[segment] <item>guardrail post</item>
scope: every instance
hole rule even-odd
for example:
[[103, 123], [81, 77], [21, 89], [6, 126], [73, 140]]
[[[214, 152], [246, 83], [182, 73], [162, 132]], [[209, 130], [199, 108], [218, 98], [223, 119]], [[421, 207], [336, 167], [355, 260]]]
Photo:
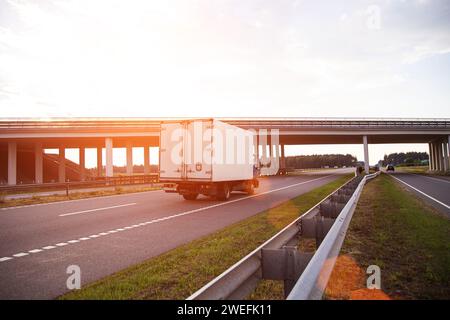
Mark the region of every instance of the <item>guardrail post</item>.
[[262, 259], [261, 263], [262, 267], [262, 279], [271, 280], [284, 280], [284, 294], [286, 298], [307, 265], [313, 254], [311, 253], [300, 252], [296, 246], [285, 246], [280, 249], [262, 249]]

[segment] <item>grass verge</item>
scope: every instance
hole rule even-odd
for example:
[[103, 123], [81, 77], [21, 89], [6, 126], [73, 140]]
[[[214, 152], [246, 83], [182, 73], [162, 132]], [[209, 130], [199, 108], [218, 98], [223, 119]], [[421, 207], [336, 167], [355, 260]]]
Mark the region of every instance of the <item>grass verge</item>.
[[0, 208], [22, 206], [62, 201], [82, 199], [96, 197], [115, 195], [131, 193], [151, 191], [161, 189], [158, 187], [146, 187], [126, 188], [118, 187], [112, 190], [101, 190], [84, 192], [80, 192], [70, 191], [69, 196], [67, 196], [64, 194], [57, 194], [46, 196], [34, 196], [29, 198], [19, 199], [6, 199], [7, 195], [5, 194], [0, 194]]
[[231, 265], [253, 250], [304, 212], [352, 177], [354, 175], [345, 175], [331, 182], [273, 208], [265, 211], [232, 225], [212, 234], [193, 241], [154, 258], [116, 273], [84, 287], [80, 290], [73, 291], [59, 298], [62, 299], [184, 299], [225, 270]]
[[[330, 299], [450, 299], [450, 220], [442, 216], [389, 176], [382, 174], [380, 177], [368, 183], [364, 189], [348, 230], [347, 236], [326, 290], [326, 296]], [[381, 270], [381, 290], [366, 290], [367, 269], [368, 265], [378, 265]]]

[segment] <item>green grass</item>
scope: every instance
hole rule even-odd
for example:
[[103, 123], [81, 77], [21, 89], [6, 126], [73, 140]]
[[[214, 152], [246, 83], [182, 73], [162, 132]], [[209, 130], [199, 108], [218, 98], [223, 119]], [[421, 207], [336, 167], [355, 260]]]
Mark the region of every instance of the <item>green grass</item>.
[[408, 166], [400, 167], [402, 166], [398, 166], [394, 169], [399, 172], [414, 173], [421, 174], [425, 174], [428, 172], [429, 168], [429, 166]]
[[364, 189], [350, 225], [344, 245], [327, 289], [327, 297], [341, 299], [351, 299], [352, 293], [365, 287], [366, 276], [365, 271], [369, 265], [376, 264], [381, 268], [382, 292], [392, 299], [450, 299], [450, 220], [438, 213], [389, 176], [384, 174], [368, 183]]
[[62, 299], [184, 299], [211, 280], [258, 246], [310, 208], [353, 176], [347, 175], [338, 178], [334, 181], [295, 198], [269, 210], [263, 212], [232, 225], [212, 234], [193, 241], [154, 258], [116, 273], [84, 287], [80, 290], [73, 291], [59, 298]]
[[34, 196], [29, 198], [17, 199], [6, 199], [7, 195], [5, 194], [0, 194], [0, 208], [9, 207], [23, 206], [37, 204], [55, 202], [81, 199], [106, 196], [123, 194], [140, 192], [144, 192], [156, 190], [160, 190], [160, 187], [141, 187], [129, 188], [117, 187], [113, 190], [108, 190], [90, 191], [82, 192], [70, 191], [69, 196], [67, 196], [64, 194], [57, 194], [45, 196]]

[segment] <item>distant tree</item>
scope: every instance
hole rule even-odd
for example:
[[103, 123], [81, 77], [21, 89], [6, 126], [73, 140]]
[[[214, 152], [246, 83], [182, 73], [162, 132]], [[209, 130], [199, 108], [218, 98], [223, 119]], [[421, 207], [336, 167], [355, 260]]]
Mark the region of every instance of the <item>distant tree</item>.
[[289, 168], [301, 169], [312, 168], [320, 168], [326, 166], [334, 167], [335, 166], [341, 167], [344, 166], [351, 166], [355, 163], [357, 159], [353, 156], [349, 154], [344, 155], [342, 154], [326, 154], [324, 155], [308, 155], [294, 156], [286, 157], [286, 166]]
[[383, 162], [383, 166], [390, 164], [398, 166], [401, 165], [419, 165], [427, 162], [429, 158], [428, 153], [424, 152], [408, 152], [406, 153], [392, 153], [388, 155], [384, 155]]

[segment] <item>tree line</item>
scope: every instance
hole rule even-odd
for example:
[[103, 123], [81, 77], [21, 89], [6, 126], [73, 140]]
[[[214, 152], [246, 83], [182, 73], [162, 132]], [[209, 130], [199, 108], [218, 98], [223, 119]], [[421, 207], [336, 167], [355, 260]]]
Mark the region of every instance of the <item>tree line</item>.
[[429, 158], [428, 153], [424, 152], [409, 152], [405, 153], [401, 152], [402, 153], [392, 153], [388, 155], [384, 155], [383, 164], [384, 166], [390, 164], [397, 166], [402, 165], [410, 166], [415, 165], [424, 165], [428, 164], [428, 160]]
[[324, 155], [308, 155], [290, 156], [286, 157], [286, 167], [289, 168], [299, 169], [314, 168], [321, 168], [327, 166], [332, 167], [336, 166], [340, 167], [345, 166], [349, 167], [354, 165], [357, 160], [353, 155], [347, 154], [326, 154]]

